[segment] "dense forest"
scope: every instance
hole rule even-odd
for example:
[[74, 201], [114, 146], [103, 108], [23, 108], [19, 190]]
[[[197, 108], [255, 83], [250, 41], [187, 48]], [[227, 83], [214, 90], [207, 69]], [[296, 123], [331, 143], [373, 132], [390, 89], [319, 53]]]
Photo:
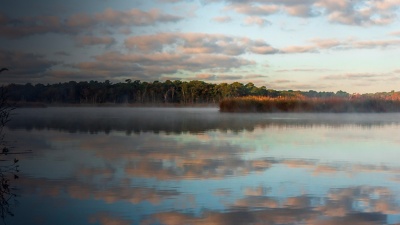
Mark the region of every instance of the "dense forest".
[[[151, 82], [142, 82], [138, 80], [133, 81], [129, 79], [122, 83], [112, 83], [108, 80], [102, 82], [94, 81], [86, 82], [88, 81], [78, 82], [72, 81], [64, 83], [50, 84], [10, 84], [6, 86], [9, 96], [9, 100], [15, 102], [23, 102], [30, 103], [37, 102], [49, 104], [97, 104], [108, 103], [131, 104], [137, 103], [142, 104], [176, 103], [185, 104], [218, 104], [221, 100], [232, 97], [255, 96], [262, 96], [274, 98], [279, 97], [296, 97], [300, 96], [314, 98], [322, 98], [339, 97], [347, 98], [354, 95], [343, 91], [331, 92], [319, 92], [312, 90], [306, 92], [289, 90], [281, 91], [266, 88], [265, 86], [258, 87], [251, 83], [243, 84], [238, 82], [214, 84], [196, 80], [187, 82], [178, 80], [172, 81], [168, 80], [164, 82], [157, 81]], [[400, 93], [392, 91], [372, 94], [391, 98], [400, 96]]]

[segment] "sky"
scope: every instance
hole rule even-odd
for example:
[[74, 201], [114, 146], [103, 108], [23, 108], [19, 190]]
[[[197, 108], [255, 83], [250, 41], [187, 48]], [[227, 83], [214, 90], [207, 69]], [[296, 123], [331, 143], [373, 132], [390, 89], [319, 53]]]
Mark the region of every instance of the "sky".
[[0, 67], [10, 69], [0, 74], [0, 84], [51, 83], [95, 80], [100, 81], [123, 82], [127, 79], [146, 81], [180, 80], [184, 81], [197, 80], [213, 83], [251, 82], [258, 86], [264, 86], [268, 89], [287, 90], [346, 91], [350, 93], [362, 93], [400, 91], [400, 20], [400, 0], [84, 0], [39, 0], [35, 1], [17, 0], [1, 0], [0, 15]]

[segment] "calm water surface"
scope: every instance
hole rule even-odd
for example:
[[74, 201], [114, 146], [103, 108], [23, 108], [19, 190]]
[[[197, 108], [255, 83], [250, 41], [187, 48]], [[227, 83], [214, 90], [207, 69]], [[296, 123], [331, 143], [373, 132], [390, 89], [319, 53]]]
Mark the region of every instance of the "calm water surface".
[[32, 150], [31, 154], [18, 155], [20, 168], [19, 179], [11, 181], [11, 185], [16, 188], [18, 204], [10, 208], [15, 217], [7, 216], [5, 220], [6, 224], [87, 224], [110, 225], [140, 224], [149, 225], [210, 224], [214, 225], [237, 224], [318, 224], [322, 225], [341, 224], [399, 224], [400, 218], [400, 114], [224, 114], [213, 108], [204, 109], [136, 108], [47, 108], [43, 109], [18, 109], [6, 129], [6, 137], [17, 150]]

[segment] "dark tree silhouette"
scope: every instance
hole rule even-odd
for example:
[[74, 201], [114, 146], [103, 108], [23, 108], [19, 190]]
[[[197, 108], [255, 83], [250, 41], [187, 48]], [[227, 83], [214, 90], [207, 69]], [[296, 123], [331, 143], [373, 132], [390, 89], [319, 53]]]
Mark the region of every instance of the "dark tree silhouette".
[[[18, 153], [11, 151], [12, 148], [6, 140], [5, 138], [4, 127], [10, 120], [11, 111], [15, 108], [8, 102], [7, 88], [3, 86], [0, 89], [0, 216], [3, 220], [8, 216], [13, 216], [12, 209], [15, 205], [17, 196], [15, 187], [11, 185], [11, 181], [18, 178], [19, 166], [18, 164], [19, 160], [13, 156]], [[6, 68], [0, 69], [0, 73], [9, 70]]]

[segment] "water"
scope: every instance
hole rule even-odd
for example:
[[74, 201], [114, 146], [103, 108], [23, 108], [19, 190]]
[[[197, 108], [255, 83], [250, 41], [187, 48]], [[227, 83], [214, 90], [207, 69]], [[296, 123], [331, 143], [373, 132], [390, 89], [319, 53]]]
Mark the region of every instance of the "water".
[[188, 108], [170, 109], [142, 108], [47, 108], [43, 109], [18, 109], [5, 130], [7, 140], [14, 146], [13, 151], [31, 149], [32, 153], [17, 155], [20, 167], [19, 179], [9, 181], [15, 188], [17, 204], [9, 208], [15, 216], [6, 216], [6, 224], [97, 224], [101, 225], [150, 224], [224, 224], [400, 224], [400, 135], [400, 114], [224, 114], [213, 108], [202, 109]]

